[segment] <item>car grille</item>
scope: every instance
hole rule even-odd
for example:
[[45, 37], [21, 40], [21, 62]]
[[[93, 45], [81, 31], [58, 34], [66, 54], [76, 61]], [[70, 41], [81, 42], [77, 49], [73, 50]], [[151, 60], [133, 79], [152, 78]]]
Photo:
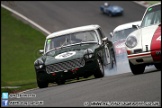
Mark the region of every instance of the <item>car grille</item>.
[[137, 53], [142, 53], [142, 49], [138, 49], [134, 50], [135, 55]]
[[64, 71], [77, 68], [83, 67], [85, 64], [85, 60], [80, 58], [76, 59], [75, 59], [68, 61], [62, 62], [51, 65], [46, 66], [46, 69], [47, 73], [56, 72], [60, 71]]

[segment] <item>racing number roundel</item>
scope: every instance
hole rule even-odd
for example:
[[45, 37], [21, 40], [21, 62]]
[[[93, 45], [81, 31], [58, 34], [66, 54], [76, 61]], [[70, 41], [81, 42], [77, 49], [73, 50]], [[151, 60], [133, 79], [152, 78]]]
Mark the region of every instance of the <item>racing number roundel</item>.
[[65, 52], [60, 54], [55, 57], [55, 59], [63, 59], [68, 58], [76, 54], [76, 52], [72, 51], [68, 51], [70, 52]]
[[153, 38], [152, 37], [151, 48], [151, 54], [153, 58], [154, 62], [155, 61], [161, 60], [161, 55], [160, 57], [161, 53], [161, 49], [160, 51], [161, 47], [161, 26], [159, 26], [155, 32]]

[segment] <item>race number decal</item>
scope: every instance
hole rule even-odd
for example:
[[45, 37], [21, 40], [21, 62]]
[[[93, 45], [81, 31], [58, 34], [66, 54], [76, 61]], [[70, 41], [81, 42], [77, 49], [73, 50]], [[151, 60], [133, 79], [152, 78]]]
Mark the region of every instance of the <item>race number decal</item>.
[[55, 59], [63, 59], [68, 58], [76, 54], [76, 52], [72, 51], [68, 52], [62, 53], [56, 56]]
[[155, 40], [157, 41], [161, 41], [161, 35]]
[[155, 32], [152, 39], [151, 44], [151, 55], [154, 61], [158, 61], [161, 60], [161, 50], [160, 52], [161, 46], [161, 26], [159, 26]]

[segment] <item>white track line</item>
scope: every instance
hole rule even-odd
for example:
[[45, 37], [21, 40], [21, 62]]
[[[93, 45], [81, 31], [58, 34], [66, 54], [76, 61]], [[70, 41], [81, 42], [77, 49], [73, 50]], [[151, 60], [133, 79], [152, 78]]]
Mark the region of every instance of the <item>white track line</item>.
[[151, 6], [145, 1], [132, 1], [138, 4], [147, 8], [149, 6]]
[[38, 86], [37, 88], [29, 89], [18, 93], [20, 94], [25, 93], [25, 92], [33, 90], [38, 89]]
[[17, 15], [30, 23], [38, 28], [42, 31], [46, 33], [47, 35], [51, 34], [51, 33], [36, 23], [23, 15], [8, 7], [2, 4], [1, 5], [2, 7]]

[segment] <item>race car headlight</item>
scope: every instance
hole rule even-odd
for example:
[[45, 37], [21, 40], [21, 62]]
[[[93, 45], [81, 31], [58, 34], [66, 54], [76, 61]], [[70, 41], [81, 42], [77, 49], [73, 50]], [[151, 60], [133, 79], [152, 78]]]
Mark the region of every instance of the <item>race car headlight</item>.
[[128, 37], [125, 43], [126, 46], [130, 48], [134, 48], [137, 44], [137, 39], [133, 36], [129, 36], [131, 37]]
[[92, 58], [93, 54], [93, 50], [91, 49], [87, 49], [85, 52], [85, 56], [83, 56], [87, 59], [88, 59]]
[[36, 60], [34, 63], [36, 69], [42, 69], [44, 65], [43, 61], [41, 60]]
[[43, 65], [38, 65], [40, 66], [35, 66], [36, 69], [42, 69], [43, 67]]
[[92, 58], [93, 54], [86, 54], [84, 57], [87, 59]]

